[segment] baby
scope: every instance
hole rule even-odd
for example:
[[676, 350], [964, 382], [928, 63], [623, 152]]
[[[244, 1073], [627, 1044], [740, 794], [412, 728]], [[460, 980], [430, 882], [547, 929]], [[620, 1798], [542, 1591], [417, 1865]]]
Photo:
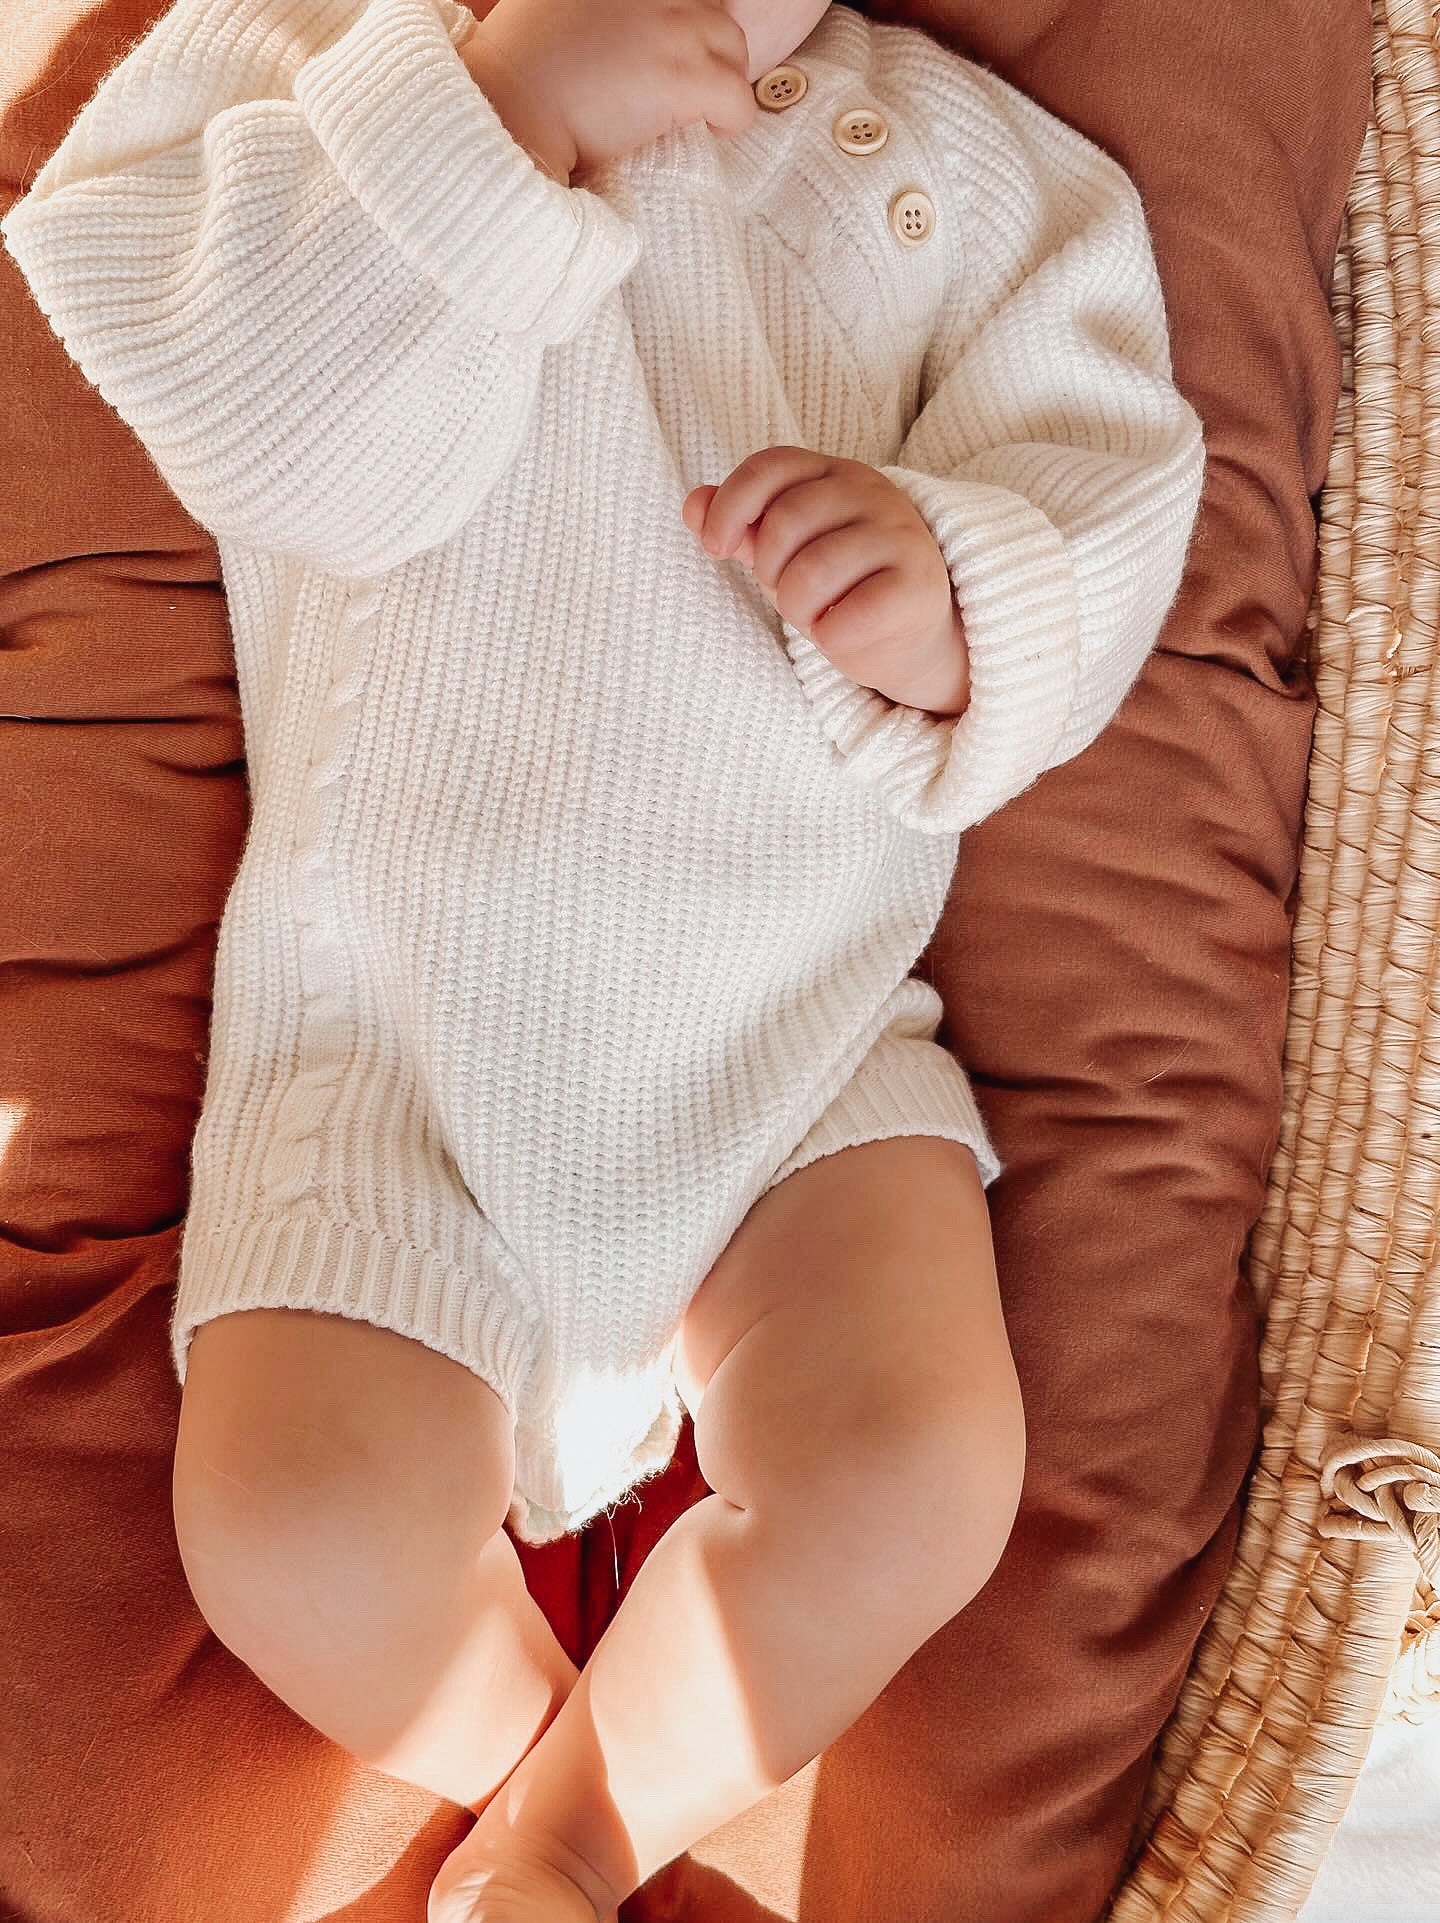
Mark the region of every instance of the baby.
[[[1203, 477], [1201, 426], [1172, 383], [1162, 300], [1139, 197], [1116, 162], [1016, 91], [919, 31], [807, 0], [178, 0], [107, 76], [0, 229], [63, 344], [217, 544], [234, 638], [252, 795], [251, 828], [220, 931], [210, 1052], [171, 1336], [181, 1398], [173, 1509], [186, 1578], [214, 1633], [298, 1714], [365, 1762], [472, 1809], [479, 1819], [434, 1882], [428, 1923], [595, 1923], [665, 1864], [831, 1746], [995, 1569], [1020, 1503], [1025, 1423], [995, 1275], [985, 1192], [1001, 1167], [918, 960], [941, 915], [962, 833], [1094, 740], [1137, 677], [1179, 584]], [[514, 1545], [575, 1532], [669, 1462], [685, 1410], [710, 1494], [667, 1531], [578, 1676], [526, 1589]]]

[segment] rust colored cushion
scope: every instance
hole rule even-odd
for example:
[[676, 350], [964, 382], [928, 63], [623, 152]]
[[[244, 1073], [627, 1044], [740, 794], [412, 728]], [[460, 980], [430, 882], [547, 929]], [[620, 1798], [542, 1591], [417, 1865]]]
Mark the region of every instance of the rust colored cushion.
[[[1314, 694], [1299, 655], [1340, 372], [1327, 286], [1369, 102], [1368, 13], [1344, 0], [1255, 8], [1249, 0], [875, 0], [874, 15], [925, 24], [1086, 132], [1128, 166], [1146, 200], [1170, 309], [1176, 377], [1207, 425], [1210, 480], [1185, 587], [1141, 681], [1100, 741], [964, 838], [953, 895], [927, 959], [1007, 1170], [989, 1192], [1006, 1310], [1030, 1422], [1027, 1484], [1013, 1539], [988, 1585], [839, 1741], [774, 1795], [662, 1871], [624, 1907], [624, 1923], [1091, 1923], [1124, 1867], [1152, 1750], [1229, 1565], [1257, 1432], [1256, 1315], [1239, 1267], [1278, 1132], [1290, 921]], [[171, 1523], [170, 1472], [179, 1398], [165, 1339], [206, 1043], [216, 928], [246, 828], [247, 800], [233, 665], [214, 549], [62, 350], [0, 249], [0, 425], [0, 1436], [0, 1909], [14, 1923], [421, 1923], [431, 1876], [473, 1819], [451, 1805], [359, 1765], [281, 1705], [207, 1629], [185, 1586]], [[0, 103], [0, 205], [24, 190], [104, 71], [163, 8], [163, 0], [58, 0], [8, 18]], [[688, 1425], [672, 1469], [578, 1538], [520, 1552], [528, 1580], [573, 1660], [583, 1663], [657, 1536], [703, 1493]]]

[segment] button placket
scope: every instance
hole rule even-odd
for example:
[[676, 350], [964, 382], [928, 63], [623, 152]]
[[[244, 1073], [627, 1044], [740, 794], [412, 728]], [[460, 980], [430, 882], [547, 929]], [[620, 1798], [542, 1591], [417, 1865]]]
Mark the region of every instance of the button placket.
[[[888, 224], [896, 239], [908, 249], [924, 245], [935, 231], [936, 215], [933, 199], [921, 188], [911, 186], [900, 189], [888, 204]], [[871, 105], [844, 109], [832, 123], [832, 138], [844, 152], [863, 157], [879, 152], [887, 144], [890, 130], [886, 116]], [[781, 63], [758, 78], [753, 89], [758, 105], [766, 111], [781, 112], [796, 104], [808, 92], [808, 78], [801, 68], [792, 63]]]

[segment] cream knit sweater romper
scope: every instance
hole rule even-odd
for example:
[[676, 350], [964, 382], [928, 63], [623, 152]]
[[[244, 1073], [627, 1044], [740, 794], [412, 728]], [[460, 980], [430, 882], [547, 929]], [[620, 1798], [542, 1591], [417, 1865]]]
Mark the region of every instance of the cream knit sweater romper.
[[[682, 1416], [672, 1360], [683, 1310], [758, 1194], [823, 1153], [886, 1136], [932, 1133], [969, 1144], [988, 1183], [1000, 1167], [962, 1069], [935, 1038], [940, 997], [911, 970], [939, 920], [963, 831], [1092, 742], [1134, 682], [1177, 590], [1203, 478], [1201, 425], [1172, 383], [1164, 309], [1139, 196], [1115, 161], [1009, 86], [921, 33], [836, 5], [757, 92], [769, 107], [736, 139], [694, 124], [565, 188], [516, 144], [455, 51], [475, 22], [455, 0], [178, 0], [109, 72], [0, 230], [68, 354], [141, 440], [173, 494], [216, 539], [231, 620], [251, 784], [251, 826], [220, 929], [210, 1049], [171, 1336], [179, 1381], [196, 1324], [245, 1307], [316, 1308], [394, 1329], [466, 1365], [495, 1388], [517, 1424], [513, 1531], [534, 1543], [577, 1529], [670, 1460]], [[971, 651], [971, 706], [944, 720], [857, 685], [776, 613], [741, 563], [712, 561], [680, 518], [685, 493], [777, 443], [872, 463], [908, 493], [946, 556]]]

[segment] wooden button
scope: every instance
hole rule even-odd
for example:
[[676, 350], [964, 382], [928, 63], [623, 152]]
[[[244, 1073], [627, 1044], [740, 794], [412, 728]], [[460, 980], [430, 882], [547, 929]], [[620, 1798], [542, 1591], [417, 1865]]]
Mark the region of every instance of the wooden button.
[[845, 111], [835, 120], [832, 130], [835, 141], [845, 152], [862, 155], [878, 151], [888, 140], [889, 128], [884, 116], [872, 108], [856, 108]]
[[783, 111], [798, 102], [808, 90], [808, 79], [799, 67], [789, 63], [776, 66], [761, 76], [754, 85], [754, 93], [759, 106], [769, 111]]
[[896, 194], [889, 206], [889, 224], [896, 237], [906, 246], [917, 246], [925, 243], [933, 235], [935, 224], [935, 207], [929, 196], [923, 190], [908, 188]]

